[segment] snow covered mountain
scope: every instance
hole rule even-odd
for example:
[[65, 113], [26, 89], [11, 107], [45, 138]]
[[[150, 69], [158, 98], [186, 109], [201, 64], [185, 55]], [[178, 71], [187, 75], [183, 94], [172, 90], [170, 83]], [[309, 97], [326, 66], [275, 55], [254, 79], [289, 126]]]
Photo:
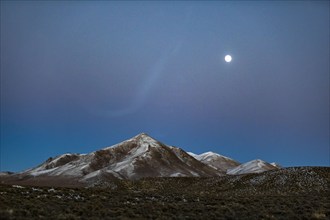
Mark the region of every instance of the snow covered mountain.
[[240, 165], [240, 163], [232, 159], [213, 152], [207, 152], [199, 155], [193, 154], [195, 153], [188, 152], [188, 154], [189, 154], [195, 158], [203, 163], [216, 169], [223, 172], [227, 172], [228, 169], [231, 169], [236, 167]]
[[240, 165], [227, 171], [227, 174], [232, 175], [244, 174], [249, 173], [260, 173], [266, 171], [278, 169], [278, 167], [259, 159], [255, 160], [253, 160]]
[[232, 159], [212, 152], [208, 152], [198, 155], [186, 152], [180, 148], [166, 145], [156, 140], [144, 133], [142, 133], [132, 138], [112, 146], [86, 154], [64, 154], [54, 158], [50, 158], [40, 165], [34, 168], [26, 170], [20, 173], [8, 174], [3, 173], [0, 177], [2, 182], [15, 182], [20, 181], [21, 184], [36, 185], [34, 184], [44, 185], [71, 186], [84, 185], [88, 186], [113, 182], [119, 179], [139, 179], [145, 177], [207, 177], [222, 176], [228, 174], [233, 175], [251, 173], [257, 173], [278, 168], [266, 162], [259, 160], [255, 160], [241, 165], [236, 161]]
[[271, 165], [280, 169], [281, 168], [283, 167], [277, 163], [273, 162], [269, 164], [271, 164]]
[[69, 177], [74, 178], [81, 182], [93, 183], [101, 180], [122, 179], [139, 179], [145, 177], [164, 177], [187, 176], [220, 176], [226, 173], [213, 168], [197, 160], [181, 149], [176, 147], [168, 146], [152, 138], [146, 134], [142, 133], [130, 139], [109, 147], [87, 154], [64, 154], [54, 158], [50, 158], [42, 164], [37, 167], [21, 172], [19, 176], [32, 177]]

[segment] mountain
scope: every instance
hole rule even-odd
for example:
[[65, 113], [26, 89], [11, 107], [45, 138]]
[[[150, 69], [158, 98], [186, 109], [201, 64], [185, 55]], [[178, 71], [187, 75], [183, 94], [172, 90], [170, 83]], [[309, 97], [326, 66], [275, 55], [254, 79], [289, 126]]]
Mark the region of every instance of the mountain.
[[132, 138], [112, 146], [107, 147], [87, 154], [66, 154], [60, 155], [54, 158], [51, 157], [37, 167], [29, 169], [19, 173], [4, 173], [0, 175], [0, 181], [3, 183], [10, 183], [30, 185], [73, 186], [89, 186], [111, 184], [121, 179], [137, 180], [146, 177], [210, 177], [251, 173], [257, 173], [278, 168], [268, 163], [260, 160], [251, 161], [241, 165], [236, 161], [232, 159], [212, 152], [208, 152], [198, 155], [186, 152], [180, 148], [163, 144], [144, 133], [142, 133]]
[[269, 164], [271, 164], [271, 165], [280, 169], [281, 168], [283, 167], [277, 163], [273, 162]]
[[3, 171], [5, 172], [0, 172], [0, 176], [6, 176], [14, 174], [13, 172], [7, 171]]
[[232, 159], [213, 152], [207, 152], [199, 155], [193, 154], [195, 153], [187, 152], [196, 159], [205, 164], [214, 168], [222, 172], [227, 172], [228, 169], [231, 169], [236, 167], [240, 165], [240, 163]]
[[265, 171], [274, 170], [278, 169], [278, 167], [259, 159], [255, 160], [253, 160], [240, 165], [227, 171], [227, 174], [232, 175], [244, 174], [251, 173], [260, 173]]
[[46, 182], [55, 181], [72, 183], [77, 182], [84, 184], [91, 185], [103, 182], [113, 181], [117, 179], [139, 179], [145, 177], [202, 177], [221, 176], [226, 174], [197, 160], [181, 149], [176, 147], [166, 145], [156, 140], [144, 133], [142, 133], [130, 139], [109, 147], [87, 154], [64, 154], [54, 158], [50, 158], [40, 165], [36, 167], [11, 176], [19, 179], [28, 183], [32, 181]]

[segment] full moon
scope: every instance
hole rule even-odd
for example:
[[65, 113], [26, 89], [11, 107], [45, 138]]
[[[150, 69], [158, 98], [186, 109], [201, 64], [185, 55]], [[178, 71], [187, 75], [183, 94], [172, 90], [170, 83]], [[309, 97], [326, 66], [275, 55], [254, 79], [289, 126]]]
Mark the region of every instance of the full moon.
[[229, 63], [230, 62], [232, 61], [232, 57], [230, 55], [226, 55], [224, 59], [225, 59], [225, 61]]

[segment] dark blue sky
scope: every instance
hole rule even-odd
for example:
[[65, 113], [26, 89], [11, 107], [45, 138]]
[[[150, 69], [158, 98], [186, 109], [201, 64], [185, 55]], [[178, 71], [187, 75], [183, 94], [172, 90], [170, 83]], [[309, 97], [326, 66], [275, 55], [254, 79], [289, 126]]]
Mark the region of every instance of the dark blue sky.
[[[271, 162], [275, 161], [285, 166], [316, 165], [329, 166], [329, 2], [298, 1], [290, 2], [226, 2], [94, 2], [90, 1], [56, 2], [1, 1], [1, 170], [19, 171], [37, 165], [50, 157], [68, 152], [87, 153], [119, 142], [142, 132], [146, 132], [160, 141], [197, 153], [213, 151], [243, 162], [258, 158]], [[226, 54], [231, 54], [234, 59], [230, 64], [223, 61]]]

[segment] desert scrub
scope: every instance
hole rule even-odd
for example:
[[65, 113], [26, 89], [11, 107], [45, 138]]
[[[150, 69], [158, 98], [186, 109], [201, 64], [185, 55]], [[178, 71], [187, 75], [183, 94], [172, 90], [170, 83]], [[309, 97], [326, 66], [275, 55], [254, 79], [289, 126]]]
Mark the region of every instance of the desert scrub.
[[[329, 174], [324, 169], [308, 170], [308, 174], [301, 187], [290, 186], [291, 179], [298, 180], [297, 174], [290, 172], [283, 171], [286, 177], [275, 181], [279, 174], [274, 171], [268, 174], [237, 176], [206, 178], [147, 178], [135, 181], [123, 180], [116, 182], [117, 188], [98, 187], [84, 188], [21, 187], [14, 187], [0, 184], [0, 213], [1, 219], [126, 219], [134, 218], [141, 219], [330, 219], [330, 212], [329, 191], [324, 182], [329, 183]], [[313, 189], [306, 189], [311, 183], [310, 177], [317, 179], [320, 184], [313, 183]]]

